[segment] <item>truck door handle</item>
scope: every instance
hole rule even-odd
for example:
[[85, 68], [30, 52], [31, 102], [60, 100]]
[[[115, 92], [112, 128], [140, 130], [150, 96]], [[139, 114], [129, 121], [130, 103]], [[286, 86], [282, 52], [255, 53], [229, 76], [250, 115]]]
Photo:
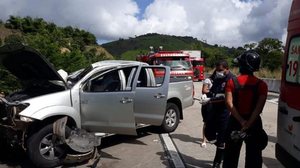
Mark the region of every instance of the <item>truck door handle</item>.
[[153, 96], [158, 99], [163, 98], [167, 97], [166, 96], [160, 93], [157, 94]]
[[296, 122], [300, 122], [300, 116], [295, 116], [297, 117], [293, 117], [293, 121]]
[[126, 97], [124, 97], [119, 101], [123, 104], [125, 104], [133, 102], [133, 99]]

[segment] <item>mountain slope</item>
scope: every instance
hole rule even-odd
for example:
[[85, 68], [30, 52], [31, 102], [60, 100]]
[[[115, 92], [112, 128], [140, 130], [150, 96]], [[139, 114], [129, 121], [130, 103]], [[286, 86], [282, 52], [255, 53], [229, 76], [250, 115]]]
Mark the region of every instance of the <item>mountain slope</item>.
[[238, 55], [245, 50], [241, 47], [237, 48], [230, 48], [222, 46], [218, 46], [217, 44], [213, 45], [208, 44], [198, 40], [196, 38], [185, 36], [184, 37], [178, 36], [165, 35], [154, 33], [138, 36], [134, 38], [124, 39], [119, 39], [119, 40], [103, 44], [101, 45], [117, 59], [131, 60], [135, 60], [137, 55], [148, 53], [149, 49], [149, 46], [153, 46], [156, 50], [159, 46], [163, 46], [163, 50], [167, 51], [168, 50], [202, 50], [202, 55], [205, 59], [206, 65], [207, 66], [213, 67], [217, 60], [222, 59], [227, 59], [230, 63], [232, 58]]
[[196, 38], [190, 37], [182, 37], [176, 36], [164, 35], [153, 33], [152, 34], [148, 34], [127, 39], [119, 39], [119, 40], [108, 43], [102, 44], [103, 47], [107, 49], [107, 51], [117, 58], [121, 59], [123, 54], [126, 52], [131, 51], [135, 51], [135, 53], [141, 53], [149, 51], [149, 47], [152, 46], [156, 48], [157, 48], [162, 45], [164, 50], [184, 50], [197, 49], [204, 46], [210, 46], [207, 44], [197, 40]]

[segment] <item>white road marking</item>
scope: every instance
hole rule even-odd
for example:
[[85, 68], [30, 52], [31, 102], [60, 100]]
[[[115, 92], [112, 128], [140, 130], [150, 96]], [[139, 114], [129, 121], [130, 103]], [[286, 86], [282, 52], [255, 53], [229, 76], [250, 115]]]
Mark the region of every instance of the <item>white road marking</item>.
[[271, 103], [278, 104], [278, 98], [274, 98], [272, 99], [266, 100]]
[[170, 137], [169, 134], [160, 134], [161, 138], [169, 156], [171, 161], [173, 162], [175, 168], [185, 168], [185, 166], [175, 146], [173, 143], [173, 142]]

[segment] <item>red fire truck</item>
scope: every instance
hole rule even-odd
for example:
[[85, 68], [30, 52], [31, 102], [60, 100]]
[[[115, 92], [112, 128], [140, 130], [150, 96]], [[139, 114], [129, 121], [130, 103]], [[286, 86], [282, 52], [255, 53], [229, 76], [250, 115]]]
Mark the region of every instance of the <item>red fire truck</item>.
[[[186, 79], [190, 80], [193, 79], [193, 70], [190, 59], [190, 55], [181, 51], [162, 51], [162, 47], [156, 52], [153, 51], [153, 47], [150, 47], [151, 50], [148, 54], [144, 55], [140, 55], [136, 57], [137, 61], [140, 61], [145, 62], [151, 65], [162, 65], [169, 66], [171, 69], [171, 78], [181, 80], [181, 79], [185, 80]], [[160, 72], [155, 72], [158, 73]]]
[[205, 79], [204, 70], [204, 60], [201, 55], [201, 51], [199, 50], [184, 50], [183, 52], [188, 54], [190, 55], [190, 59], [193, 67], [194, 77], [193, 79], [196, 81], [201, 81]]
[[286, 167], [300, 167], [300, 101], [300, 58], [300, 0], [293, 0], [289, 18], [288, 29], [288, 33], [286, 43], [284, 58], [282, 69], [282, 73], [279, 102], [278, 106], [277, 131], [276, 154], [277, 159]]

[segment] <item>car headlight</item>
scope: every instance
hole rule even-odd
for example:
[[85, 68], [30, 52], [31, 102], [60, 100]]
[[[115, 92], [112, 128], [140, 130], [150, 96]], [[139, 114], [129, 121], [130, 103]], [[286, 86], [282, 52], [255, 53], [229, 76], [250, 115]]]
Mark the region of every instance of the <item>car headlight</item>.
[[22, 116], [20, 116], [20, 120], [26, 122], [33, 122], [35, 120], [33, 119], [28, 117]]

